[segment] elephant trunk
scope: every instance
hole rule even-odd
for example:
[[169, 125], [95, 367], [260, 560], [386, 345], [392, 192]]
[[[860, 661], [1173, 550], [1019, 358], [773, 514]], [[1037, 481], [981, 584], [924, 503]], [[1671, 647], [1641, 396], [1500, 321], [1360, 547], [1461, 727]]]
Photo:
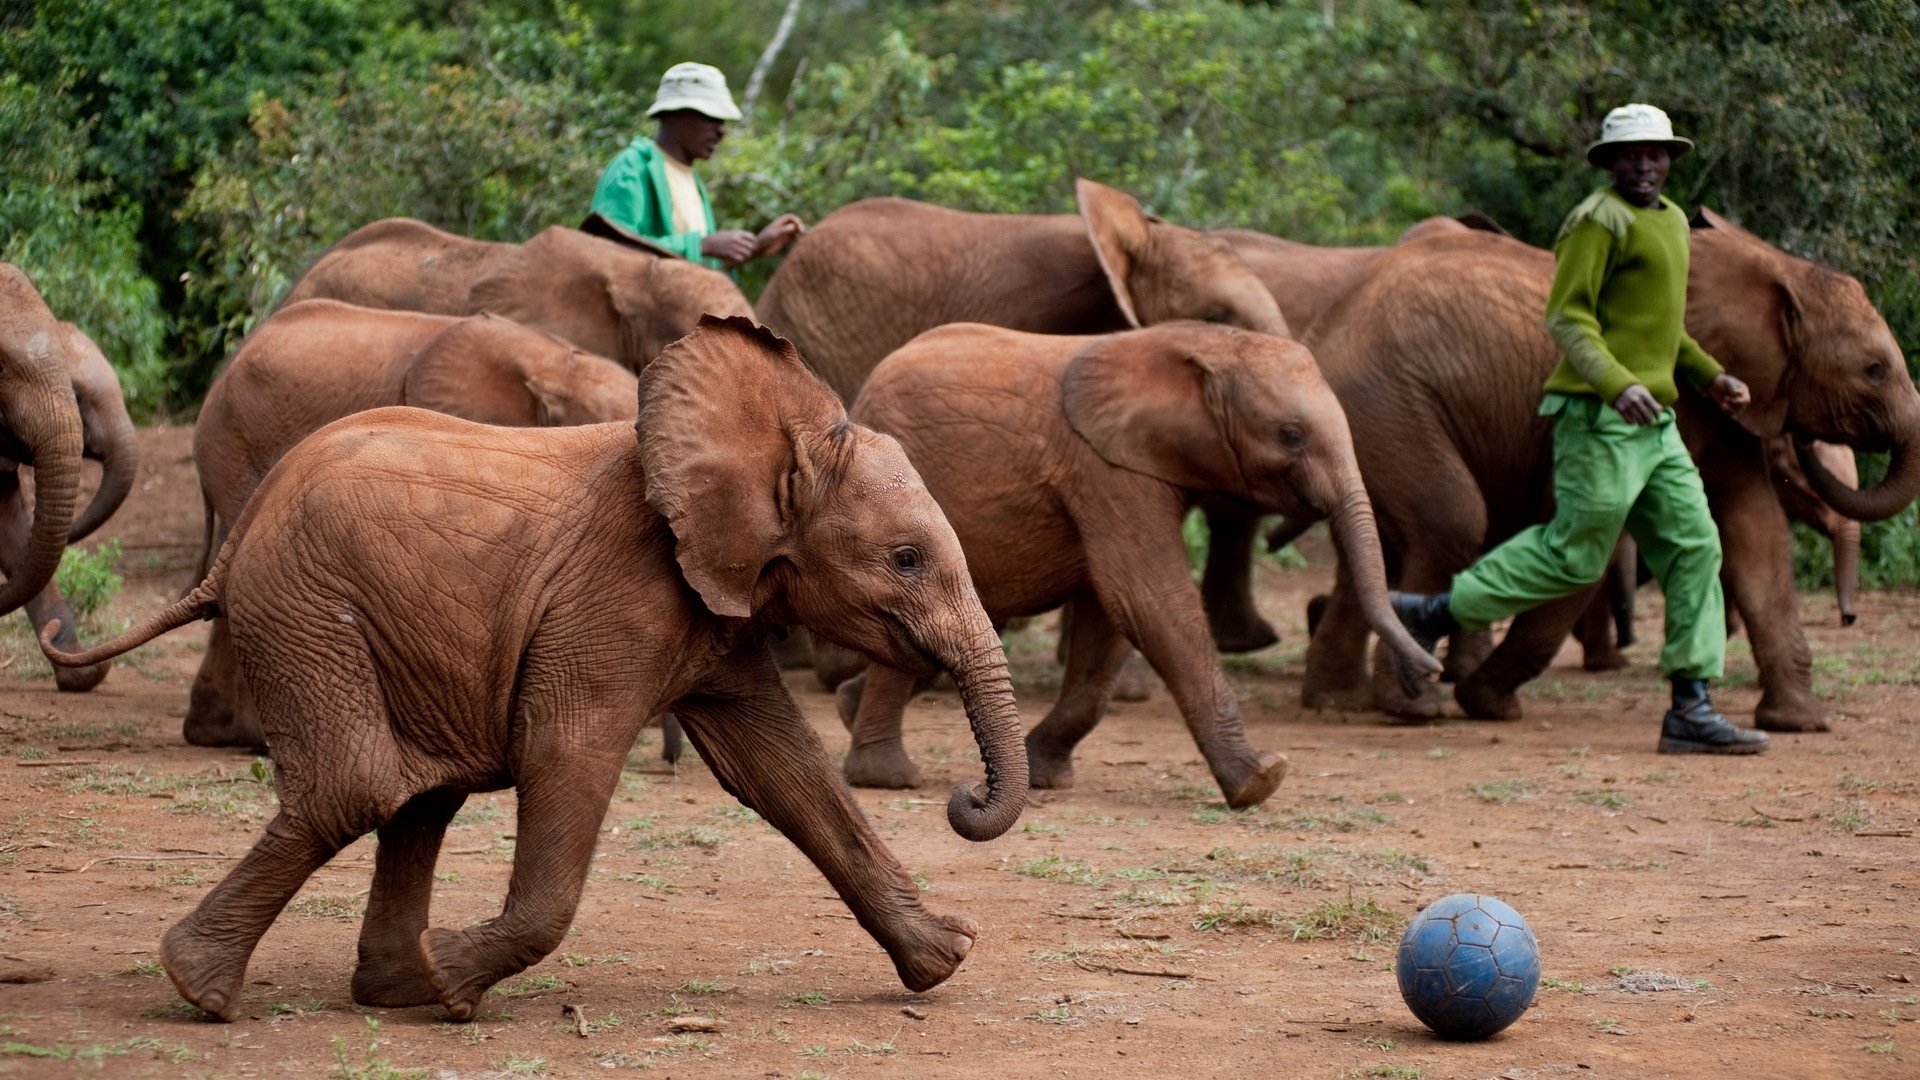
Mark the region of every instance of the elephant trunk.
[[51, 581], [59, 565], [75, 515], [83, 450], [82, 427], [64, 366], [37, 380], [35, 387], [12, 402], [8, 417], [34, 468], [35, 494], [33, 522], [25, 556], [0, 589], [0, 615], [14, 611], [40, 592]]
[[1793, 439], [1796, 455], [1812, 489], [1826, 504], [1841, 514], [1856, 521], [1877, 521], [1893, 516], [1920, 495], [1920, 405], [1904, 409], [1893, 429], [1898, 433], [1887, 474], [1881, 482], [1870, 488], [1855, 489], [1847, 486], [1820, 461], [1810, 441], [1800, 437]]
[[1368, 625], [1397, 656], [1402, 665], [1426, 677], [1436, 677], [1441, 672], [1441, 663], [1414, 640], [1390, 607], [1385, 568], [1373, 511], [1363, 487], [1356, 474], [1329, 516], [1331, 532], [1346, 565]]
[[953, 647], [936, 650], [940, 661], [953, 673], [971, 727], [983, 759], [986, 777], [984, 793], [977, 784], [956, 787], [948, 803], [949, 824], [959, 836], [976, 842], [994, 839], [1010, 829], [1024, 810], [1029, 790], [1029, 775], [1023, 729], [1019, 719], [1005, 657], [997, 634], [982, 613], [976, 613], [968, 636]]
[[1858, 618], [1855, 602], [1858, 584], [1862, 527], [1859, 521], [1847, 520], [1840, 523], [1832, 535], [1835, 588], [1842, 626], [1852, 626]]
[[[102, 431], [86, 433], [88, 443], [97, 443], [97, 455], [103, 466], [101, 481], [93, 497], [74, 524], [68, 537], [68, 543], [76, 543], [88, 536], [113, 515], [131, 491], [138, 468], [137, 438], [133, 422], [122, 404], [115, 402], [112, 407], [100, 409]], [[96, 446], [88, 446], [88, 456], [94, 456]]]

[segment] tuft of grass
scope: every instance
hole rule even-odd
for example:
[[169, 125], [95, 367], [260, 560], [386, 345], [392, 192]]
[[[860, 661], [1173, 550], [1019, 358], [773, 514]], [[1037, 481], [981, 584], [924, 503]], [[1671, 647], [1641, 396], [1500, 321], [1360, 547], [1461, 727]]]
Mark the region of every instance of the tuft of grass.
[[1423, 1074], [1421, 1069], [1415, 1066], [1405, 1065], [1382, 1065], [1375, 1067], [1369, 1071], [1368, 1075], [1378, 1077], [1400, 1078], [1400, 1080], [1419, 1080]]
[[1539, 984], [1542, 988], [1559, 990], [1574, 994], [1585, 994], [1589, 988], [1584, 984], [1567, 980], [1552, 976], [1543, 976]]
[[1894, 1038], [1889, 1037], [1881, 1041], [1864, 1043], [1861, 1049], [1872, 1054], [1890, 1056], [1900, 1056], [1902, 1051]]
[[365, 911], [365, 898], [347, 895], [316, 894], [298, 898], [288, 905], [288, 910], [311, 917], [342, 919], [359, 918]]
[[786, 1005], [790, 1006], [813, 1007], [822, 1007], [832, 1004], [832, 998], [824, 991], [815, 989], [795, 994], [788, 998]]
[[429, 1071], [421, 1068], [397, 1068], [378, 1052], [380, 1044], [377, 1035], [380, 1025], [378, 1020], [370, 1016], [364, 1018], [367, 1030], [367, 1041], [361, 1055], [362, 1060], [358, 1065], [349, 1060], [348, 1041], [344, 1036], [334, 1035], [331, 1040], [335, 1052], [336, 1064], [334, 1075], [344, 1080], [424, 1080]]
[[1866, 804], [1857, 800], [1848, 799], [1838, 801], [1830, 808], [1820, 813], [1819, 817], [1837, 831], [1849, 833], [1859, 832], [1873, 823], [1873, 814], [1871, 808]]
[[553, 990], [562, 986], [562, 980], [551, 974], [543, 973], [535, 975], [528, 975], [514, 982], [495, 985], [489, 992], [504, 997], [516, 997]]
[[1342, 900], [1328, 900], [1286, 921], [1294, 940], [1310, 940], [1352, 937], [1364, 943], [1376, 943], [1390, 941], [1403, 931], [1407, 922], [1406, 917], [1381, 907], [1371, 897], [1358, 901], [1349, 896]]
[[1575, 801], [1607, 809], [1620, 809], [1631, 805], [1633, 801], [1631, 796], [1624, 792], [1604, 789], [1576, 793], [1573, 797]]
[[500, 1063], [499, 1067], [503, 1072], [514, 1075], [542, 1075], [548, 1072], [549, 1066], [546, 1058], [537, 1056], [523, 1057], [517, 1054], [511, 1054]]
[[736, 987], [724, 984], [692, 980], [688, 980], [677, 987], [671, 992], [696, 996], [706, 996], [733, 993]]
[[1203, 931], [1219, 931], [1248, 928], [1277, 928], [1286, 924], [1286, 919], [1281, 913], [1266, 908], [1254, 907], [1241, 900], [1233, 900], [1224, 904], [1203, 906], [1193, 923], [1194, 930]]
[[1533, 782], [1525, 777], [1518, 777], [1485, 781], [1471, 786], [1470, 792], [1484, 802], [1501, 805], [1505, 805], [1534, 797]]
[[1097, 885], [1103, 880], [1102, 875], [1096, 870], [1084, 863], [1057, 855], [1048, 855], [1029, 860], [1014, 870], [1020, 875], [1051, 882], [1079, 885]]

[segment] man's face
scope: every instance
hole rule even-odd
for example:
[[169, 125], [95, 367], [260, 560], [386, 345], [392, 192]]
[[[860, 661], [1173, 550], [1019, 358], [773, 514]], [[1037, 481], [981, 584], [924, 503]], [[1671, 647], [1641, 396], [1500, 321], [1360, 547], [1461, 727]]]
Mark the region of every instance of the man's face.
[[687, 155], [689, 162], [709, 159], [726, 134], [726, 123], [691, 110], [680, 110], [665, 115], [662, 119], [674, 139]]
[[1629, 202], [1642, 207], [1655, 207], [1670, 170], [1671, 154], [1667, 144], [1655, 142], [1625, 143], [1613, 149], [1608, 167], [1616, 191]]

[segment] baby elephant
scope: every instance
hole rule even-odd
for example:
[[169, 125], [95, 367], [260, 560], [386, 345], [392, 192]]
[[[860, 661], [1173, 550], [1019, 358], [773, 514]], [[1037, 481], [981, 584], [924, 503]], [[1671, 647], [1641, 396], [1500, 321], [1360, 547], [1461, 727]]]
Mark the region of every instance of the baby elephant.
[[[638, 382], [633, 374], [610, 360], [503, 317], [488, 315], [458, 317], [365, 308], [330, 300], [308, 300], [284, 307], [247, 337], [206, 396], [194, 432], [194, 458], [205, 506], [205, 560], [209, 560], [270, 468], [301, 439], [338, 418], [387, 405], [412, 405], [483, 423], [516, 426], [567, 426], [635, 418]], [[225, 619], [216, 617], [191, 693], [182, 736], [193, 745], [254, 747], [264, 743], [260, 722], [237, 690], [233, 650]]]
[[[182, 996], [212, 1015], [233, 1019], [254, 945], [309, 875], [355, 838], [376, 829], [380, 840], [352, 985], [354, 1001], [378, 1007], [441, 1003], [456, 1020], [470, 1019], [488, 987], [540, 960], [561, 942], [576, 910], [598, 831], [638, 727], [671, 708], [722, 785], [791, 839], [818, 867], [916, 992], [943, 982], [962, 962], [976, 934], [970, 922], [927, 913], [912, 882], [875, 835], [784, 686], [765, 645], [769, 627], [794, 622], [911, 673], [953, 672], [986, 763], [987, 786], [956, 789], [947, 816], [960, 836], [986, 841], [1013, 825], [1027, 798], [1026, 762], [1004, 655], [973, 589], [957, 538], [895, 441], [854, 423], [788, 344], [744, 319], [705, 319], [641, 376], [639, 438], [631, 423], [548, 429], [491, 428], [407, 407], [375, 410], [329, 425], [289, 452], [261, 485], [199, 587], [112, 643], [78, 655], [43, 647], [58, 664], [96, 663], [197, 618], [228, 617], [244, 683], [260, 706], [282, 807], [248, 854], [162, 941], [162, 961]], [[427, 927], [432, 871], [445, 828], [470, 791], [518, 789], [518, 844], [503, 913], [462, 931]]]
[[[1286, 339], [1202, 323], [1177, 323], [1093, 338], [1039, 335], [976, 324], [956, 324], [922, 334], [879, 364], [852, 408], [859, 422], [896, 434], [959, 535], [983, 604], [994, 621], [1044, 612], [1071, 600], [1066, 676], [1054, 708], [1026, 738], [1035, 787], [1069, 787], [1072, 751], [1100, 719], [1129, 644], [1138, 647], [1167, 685], [1230, 807], [1256, 806], [1276, 790], [1286, 771], [1284, 756], [1253, 751], [1218, 660], [1182, 539], [1182, 519], [1200, 494], [1217, 494], [1273, 512], [1328, 519], [1374, 627], [1415, 673], [1436, 675], [1440, 665], [1409, 638], [1389, 608], [1378, 537], [1341, 407], [1305, 347]], [[901, 712], [915, 689], [912, 674], [875, 666], [859, 693], [845, 775], [862, 786], [909, 786], [918, 776], [900, 743]]]

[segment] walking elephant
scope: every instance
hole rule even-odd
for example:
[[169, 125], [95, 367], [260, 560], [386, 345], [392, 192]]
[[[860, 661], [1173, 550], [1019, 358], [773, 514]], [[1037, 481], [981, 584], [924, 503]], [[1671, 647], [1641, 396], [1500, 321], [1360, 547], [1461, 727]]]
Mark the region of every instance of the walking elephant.
[[[1554, 268], [1551, 253], [1500, 236], [1473, 232], [1430, 238], [1389, 251], [1337, 303], [1308, 342], [1348, 411], [1390, 564], [1410, 591], [1439, 591], [1483, 550], [1549, 513], [1550, 429], [1534, 412], [1542, 384], [1559, 357], [1540, 320]], [[1895, 450], [1887, 479], [1870, 490], [1854, 491], [1803, 455], [1809, 484], [1834, 510], [1855, 520], [1890, 515], [1920, 493], [1920, 402], [1892, 334], [1856, 280], [1783, 252], [1705, 209], [1693, 232], [1687, 322], [1690, 335], [1752, 389], [1753, 403], [1735, 422], [1688, 394], [1678, 404], [1680, 429], [1698, 465], [1721, 534], [1727, 595], [1748, 626], [1763, 692], [1755, 723], [1774, 731], [1825, 730], [1826, 710], [1811, 692], [1811, 656], [1797, 616], [1785, 515], [1767, 472], [1766, 441], [1783, 436], [1818, 439], [1864, 451]], [[1455, 700], [1475, 718], [1519, 716], [1515, 688], [1545, 669], [1589, 598], [1583, 593], [1520, 616], [1487, 661], [1459, 678]], [[1309, 647], [1305, 697], [1309, 704], [1335, 703], [1365, 684], [1365, 627], [1344, 572]], [[1408, 699], [1388, 683], [1376, 682], [1375, 701], [1392, 713], [1430, 715], [1436, 702]]]
[[[1067, 673], [1055, 707], [1026, 737], [1033, 785], [1070, 787], [1073, 749], [1099, 721], [1129, 646], [1138, 648], [1164, 680], [1230, 807], [1257, 806], [1279, 786], [1288, 765], [1283, 755], [1257, 752], [1247, 742], [1237, 704], [1209, 639], [1181, 535], [1181, 521], [1197, 496], [1216, 494], [1265, 510], [1312, 518], [1330, 517], [1335, 539], [1353, 568], [1366, 618], [1411, 671], [1438, 674], [1439, 664], [1412, 642], [1391, 612], [1373, 519], [1343, 412], [1305, 347], [1273, 336], [1193, 323], [1178, 323], [1104, 336], [1039, 335], [977, 324], [959, 324], [924, 333], [887, 358], [872, 374], [851, 410], [857, 421], [896, 435], [958, 534], [983, 605], [994, 621], [1046, 612], [1069, 601]], [[874, 665], [841, 701], [854, 737], [843, 771], [856, 786], [910, 787], [919, 777], [900, 742], [901, 711], [915, 690], [911, 672]]]
[[282, 307], [307, 299], [328, 298], [368, 307], [457, 315], [491, 312], [545, 332], [638, 371], [670, 343], [691, 330], [702, 314], [751, 317], [753, 308], [727, 275], [697, 264], [559, 226], [549, 227], [523, 244], [479, 241], [453, 235], [413, 219], [391, 218], [365, 225], [333, 245], [304, 273], [281, 302]]
[[[852, 400], [878, 362], [921, 332], [953, 322], [977, 322], [1048, 335], [1103, 333], [1185, 318], [1287, 336], [1289, 324], [1273, 298], [1226, 241], [1149, 216], [1133, 196], [1090, 180], [1076, 180], [1078, 215], [1018, 215], [967, 213], [900, 199], [868, 199], [837, 209], [800, 237], [759, 298], [757, 309], [768, 325], [792, 338], [802, 354], [845, 399]], [[1278, 637], [1245, 596], [1208, 611], [1213, 635], [1225, 651], [1248, 651], [1272, 644]], [[1208, 504], [1209, 522], [1217, 535], [1251, 536], [1258, 516], [1224, 503]]]
[[[270, 468], [302, 438], [341, 417], [384, 406], [411, 405], [482, 423], [522, 427], [579, 425], [634, 418], [638, 402], [636, 377], [618, 364], [496, 315], [457, 317], [364, 308], [329, 300], [307, 300], [282, 308], [251, 334], [209, 390], [194, 431], [194, 457], [206, 514], [202, 571]], [[186, 742], [204, 746], [260, 746], [264, 738], [260, 721], [239, 690], [227, 620], [216, 616], [182, 727]]]
[[[73, 645], [72, 616], [51, 584], [66, 544], [91, 532], [115, 510], [130, 488], [138, 457], [117, 380], [94, 344], [77, 327], [58, 321], [25, 273], [10, 263], [0, 262], [0, 569], [8, 578], [0, 587], [0, 615], [24, 606], [37, 627], [59, 617], [63, 645]], [[83, 457], [101, 457], [105, 468], [101, 485], [84, 512], [78, 508]], [[92, 671], [63, 673], [58, 686], [68, 690], [87, 690], [106, 674], [104, 666]], [[23, 466], [34, 468], [33, 504], [29, 507], [19, 470]]]
[[[854, 423], [788, 344], [743, 319], [705, 320], [642, 375], [639, 423], [538, 430], [488, 427], [415, 409], [381, 409], [336, 422], [292, 449], [265, 479], [199, 587], [113, 642], [77, 656], [44, 646], [60, 664], [93, 663], [197, 618], [228, 616], [245, 682], [260, 703], [282, 807], [248, 854], [162, 941], [161, 959], [181, 995], [216, 1018], [234, 1019], [251, 950], [308, 876], [357, 836], [380, 834], [352, 986], [355, 1002], [381, 1008], [441, 1003], [456, 1021], [470, 1019], [487, 988], [547, 956], [568, 933], [624, 758], [643, 720], [671, 708], [722, 785], [795, 843], [830, 882], [915, 992], [940, 984], [958, 968], [976, 936], [971, 922], [927, 913], [911, 880], [875, 835], [782, 682], [765, 643], [769, 627], [792, 621], [910, 672], [953, 672], [985, 761], [987, 784], [956, 789], [947, 816], [960, 836], [983, 842], [1013, 826], [1027, 799], [1027, 768], [1006, 660], [971, 584], [958, 540], [895, 441]], [[427, 926], [432, 872], [445, 827], [470, 792], [517, 788], [518, 842], [503, 913], [460, 932]]]

